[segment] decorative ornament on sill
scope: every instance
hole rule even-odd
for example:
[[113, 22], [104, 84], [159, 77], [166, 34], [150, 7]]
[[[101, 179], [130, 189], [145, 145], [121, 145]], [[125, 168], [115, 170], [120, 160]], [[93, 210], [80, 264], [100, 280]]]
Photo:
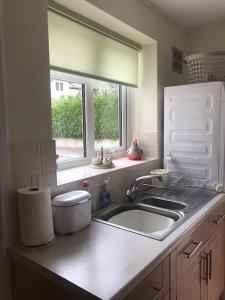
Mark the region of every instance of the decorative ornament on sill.
[[104, 150], [102, 146], [100, 154], [94, 155], [92, 159], [91, 165], [89, 165], [93, 168], [100, 169], [105, 169], [114, 168], [115, 166], [113, 162], [112, 161], [112, 156], [113, 155], [105, 153], [104, 155]]
[[140, 147], [138, 143], [138, 141], [136, 137], [134, 136], [132, 140], [132, 143], [130, 147], [127, 151], [127, 155], [128, 159], [133, 160], [139, 160], [141, 159], [143, 155], [143, 151]]

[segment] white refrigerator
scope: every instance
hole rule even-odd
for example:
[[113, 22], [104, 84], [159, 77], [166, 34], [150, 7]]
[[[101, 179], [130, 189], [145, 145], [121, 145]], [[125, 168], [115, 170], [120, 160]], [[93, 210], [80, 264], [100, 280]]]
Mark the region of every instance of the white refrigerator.
[[168, 87], [164, 89], [164, 167], [168, 167], [174, 174], [179, 175], [188, 174], [192, 178], [204, 183], [213, 188], [217, 185], [225, 185], [225, 162], [224, 158], [225, 152], [225, 97], [225, 90], [223, 82], [210, 82], [205, 83]]

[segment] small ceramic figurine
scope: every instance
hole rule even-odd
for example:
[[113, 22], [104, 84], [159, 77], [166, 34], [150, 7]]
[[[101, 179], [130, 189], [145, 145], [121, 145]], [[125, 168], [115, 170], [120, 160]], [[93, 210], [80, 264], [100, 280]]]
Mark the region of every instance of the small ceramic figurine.
[[108, 156], [105, 156], [102, 161], [102, 164], [108, 166], [106, 165], [111, 165], [112, 163], [112, 157], [110, 156], [106, 157]]
[[127, 155], [128, 159], [133, 160], [140, 160], [142, 158], [143, 154], [143, 150], [139, 147], [138, 142], [136, 137], [133, 137], [131, 146], [127, 151], [128, 154]]
[[101, 155], [95, 155], [92, 159], [92, 164], [95, 165], [100, 165], [101, 163]]

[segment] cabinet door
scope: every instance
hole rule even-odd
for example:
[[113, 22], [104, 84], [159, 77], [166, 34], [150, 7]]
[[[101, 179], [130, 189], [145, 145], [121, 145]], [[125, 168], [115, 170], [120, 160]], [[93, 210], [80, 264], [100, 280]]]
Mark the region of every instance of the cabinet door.
[[216, 208], [209, 214], [208, 219], [208, 239], [209, 239], [214, 235], [217, 230], [223, 230], [224, 225], [225, 213], [225, 205], [223, 204]]
[[[167, 291], [168, 291], [169, 287], [169, 257], [168, 257], [160, 264], [135, 288], [134, 289], [125, 299], [126, 300], [164, 300], [164, 296]], [[167, 300], [166, 296], [165, 295], [165, 300]]]
[[224, 289], [224, 234], [223, 227], [221, 230], [217, 231], [215, 235], [211, 238], [206, 246], [206, 252], [208, 263], [208, 290], [207, 288], [208, 296], [207, 300], [218, 300], [220, 297]]
[[196, 256], [185, 270], [178, 276], [177, 285], [177, 300], [199, 300], [204, 299], [204, 291], [205, 283], [201, 275], [202, 269], [201, 271], [202, 257], [202, 252], [196, 255]]

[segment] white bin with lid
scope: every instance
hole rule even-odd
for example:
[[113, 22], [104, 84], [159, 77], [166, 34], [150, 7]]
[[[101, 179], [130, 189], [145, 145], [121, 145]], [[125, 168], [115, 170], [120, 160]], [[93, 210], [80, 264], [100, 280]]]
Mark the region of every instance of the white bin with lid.
[[74, 233], [89, 225], [91, 221], [91, 195], [86, 191], [80, 190], [76, 190], [78, 191], [73, 191], [59, 195], [52, 199], [53, 219], [55, 232], [58, 234], [63, 235]]

